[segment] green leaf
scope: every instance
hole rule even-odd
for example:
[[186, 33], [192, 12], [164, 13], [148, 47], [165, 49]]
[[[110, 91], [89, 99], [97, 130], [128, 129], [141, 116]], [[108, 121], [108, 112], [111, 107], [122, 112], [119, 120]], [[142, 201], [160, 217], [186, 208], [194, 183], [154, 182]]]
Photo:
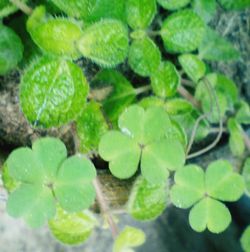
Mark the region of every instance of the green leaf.
[[137, 104], [143, 107], [145, 109], [149, 109], [147, 108], [155, 106], [158, 107], [164, 107], [165, 103], [164, 100], [158, 97], [154, 96], [148, 96], [146, 97], [145, 97]]
[[191, 0], [157, 0], [160, 5], [164, 8], [168, 10], [176, 10], [181, 8], [185, 6], [189, 3], [190, 3]]
[[216, 61], [224, 61], [237, 60], [240, 58], [240, 54], [238, 50], [233, 47], [233, 45], [215, 31], [208, 27], [207, 27], [202, 41], [199, 47], [199, 58], [207, 60]]
[[123, 231], [119, 234], [115, 241], [113, 248], [113, 252], [122, 252], [129, 251], [127, 252], [134, 251], [130, 249], [142, 245], [145, 241], [145, 235], [143, 231], [134, 227], [126, 226]]
[[170, 195], [172, 203], [176, 206], [180, 208], [184, 208], [185, 209], [190, 207], [204, 197], [205, 193], [205, 175], [203, 169], [196, 165], [188, 165], [178, 170], [175, 174], [174, 181], [175, 179], [175, 185], [171, 187]]
[[[79, 57], [79, 53], [77, 50], [75, 45], [82, 35], [82, 31], [80, 26], [75, 22], [68, 19], [60, 18], [52, 19], [48, 19], [43, 20], [38, 24], [33, 26], [29, 23], [27, 26], [32, 39], [41, 49], [47, 53], [53, 54], [61, 56], [66, 56], [70, 57], [75, 58]], [[32, 23], [33, 18], [31, 15], [31, 19], [30, 23]]]
[[[0, 19], [1, 19], [8, 16], [13, 13], [17, 11], [19, 9], [16, 6], [9, 2], [11, 1], [8, 0], [0, 0]], [[23, 3], [27, 2], [27, 0], [20, 0], [20, 2], [24, 2]]]
[[168, 97], [174, 96], [176, 93], [177, 89], [180, 84], [180, 76], [175, 67], [171, 62], [167, 61], [161, 63], [157, 71], [154, 72], [151, 76], [151, 85], [154, 93], [158, 96], [163, 98]]
[[126, 26], [121, 22], [117, 20], [107, 19], [98, 22], [92, 25], [85, 29], [82, 36], [77, 43], [77, 47], [84, 57], [88, 58], [92, 60], [101, 66], [106, 67], [113, 67], [123, 62], [127, 56], [128, 50], [128, 30]]
[[20, 184], [20, 182], [19, 182], [11, 176], [10, 177], [9, 170], [9, 169], [7, 165], [7, 163], [6, 161], [3, 165], [2, 170], [2, 180], [4, 188], [10, 193], [14, 191]]
[[224, 231], [229, 225], [231, 221], [231, 216], [229, 211], [227, 207], [223, 204], [216, 200], [209, 198], [205, 198], [202, 200], [191, 209], [189, 216], [189, 222], [191, 226], [194, 230], [198, 232], [203, 232], [207, 227], [210, 232], [215, 233], [220, 233]]
[[6, 162], [7, 162], [7, 168], [8, 166], [10, 176], [14, 179], [21, 182], [26, 183], [36, 183], [41, 181], [41, 178], [44, 174], [41, 164], [37, 161], [35, 156], [33, 152], [30, 148], [25, 147], [21, 147], [11, 152]]
[[249, 252], [250, 250], [250, 224], [244, 231], [240, 239], [240, 241], [242, 248], [243, 248], [244, 252]]
[[107, 161], [111, 161], [109, 164], [109, 168], [112, 174], [118, 178], [123, 179], [131, 177], [136, 171], [139, 163], [140, 155], [140, 149], [138, 144], [134, 140], [123, 134], [118, 131], [109, 131], [102, 137], [99, 146], [99, 153], [102, 158]]
[[185, 154], [184, 149], [180, 142], [175, 140], [169, 139], [166, 139], [150, 144], [143, 149], [141, 163], [141, 170], [142, 174], [150, 183], [154, 184], [165, 183], [169, 175], [169, 171], [174, 171], [180, 169], [184, 165], [185, 161]]
[[148, 220], [152, 220], [160, 216], [165, 209], [167, 205], [167, 188], [166, 183], [158, 184], [151, 184], [141, 176], [138, 177], [133, 186], [132, 191], [130, 194], [127, 208], [129, 213], [134, 219], [143, 221]]
[[240, 100], [239, 107], [235, 117], [238, 123], [243, 124], [250, 124], [250, 107], [248, 103], [242, 100]]
[[196, 83], [197, 82], [205, 75], [206, 71], [206, 67], [205, 63], [201, 60], [195, 55], [191, 54], [183, 54], [178, 57], [178, 59], [183, 69], [188, 76], [192, 81]]
[[127, 22], [131, 28], [135, 30], [140, 29], [144, 29], [148, 27], [151, 23], [156, 13], [156, 0], [127, 0], [126, 3], [126, 14]]
[[84, 153], [97, 150], [100, 139], [103, 134], [107, 132], [108, 126], [101, 110], [100, 105], [100, 104], [94, 101], [91, 101], [91, 102], [87, 104], [83, 110], [81, 115], [77, 118], [77, 134], [79, 138], [80, 142], [80, 150]]
[[85, 19], [92, 13], [97, 1], [98, 0], [73, 0], [69, 1], [59, 0], [51, 0], [55, 5], [69, 16], [79, 18]]
[[93, 214], [90, 211], [86, 210], [82, 212], [74, 213], [68, 213], [58, 206], [56, 215], [53, 219], [49, 221], [49, 228], [55, 238], [64, 243], [64, 244], [75, 245], [85, 242], [91, 235], [93, 230], [97, 224], [97, 221]]
[[239, 199], [242, 195], [244, 193], [245, 187], [244, 181], [242, 176], [239, 174], [233, 171], [233, 168], [229, 162], [224, 160], [219, 160], [211, 163], [208, 167], [206, 171], [205, 178], [206, 182], [207, 194], [212, 197], [219, 200], [224, 201], [235, 201]]
[[204, 0], [193, 0], [192, 5], [194, 11], [207, 23], [213, 18], [216, 13], [217, 5], [216, 0], [208, 0], [210, 1]]
[[120, 73], [114, 70], [101, 70], [95, 77], [91, 84], [93, 90], [97, 90], [102, 88], [108, 91], [107, 97], [104, 99], [99, 99], [102, 100], [103, 107], [105, 114], [110, 120], [110, 121], [115, 123], [120, 115], [126, 107], [130, 105], [136, 98], [136, 94], [135, 90], [130, 82]]
[[128, 60], [128, 62], [133, 71], [142, 76], [149, 76], [153, 74], [157, 69], [160, 64], [161, 58], [161, 54], [159, 49], [155, 43], [149, 38], [148, 37], [144, 37], [144, 38], [136, 40], [133, 41], [129, 49]]
[[61, 58], [55, 59], [50, 59], [46, 57], [42, 57], [28, 68], [22, 78], [20, 89], [20, 101], [22, 110], [26, 118], [33, 126], [46, 128], [63, 125], [75, 119], [79, 114], [84, 106], [88, 91], [88, 84], [82, 72], [81, 68], [71, 62]]
[[[42, 138], [37, 140], [33, 143], [32, 148], [36, 160], [40, 165], [40, 169], [42, 169], [44, 174], [45, 174], [45, 179], [48, 181], [53, 181], [55, 178], [58, 168], [67, 157], [67, 150], [63, 142], [62, 143], [59, 139], [48, 137], [44, 138]], [[31, 167], [32, 170], [35, 167]]]
[[235, 118], [229, 118], [228, 123], [227, 121], [227, 126], [230, 134], [229, 139], [229, 143], [230, 149], [234, 156], [236, 156], [240, 157], [244, 154], [245, 148], [245, 144], [243, 134], [243, 130], [241, 126], [236, 120]]
[[230, 10], [240, 10], [245, 9], [250, 7], [250, 0], [236, 0], [238, 1], [232, 0], [218, 0], [219, 2], [225, 9]]
[[113, 19], [120, 20], [124, 22], [125, 22], [126, 19], [125, 14], [125, 0], [96, 0], [96, 3], [90, 14], [86, 19], [89, 22], [95, 22], [99, 21], [103, 19]]
[[187, 10], [182, 10], [172, 14], [169, 16], [167, 18], [163, 23], [161, 31], [161, 34], [166, 50], [171, 53], [184, 53], [188, 52], [193, 51], [198, 48], [203, 38], [204, 32], [205, 32], [205, 28], [204, 24], [202, 20], [196, 13], [189, 9], [185, 9]]
[[73, 156], [65, 160], [58, 171], [56, 180], [54, 186], [54, 192], [56, 197], [59, 202], [60, 206], [65, 210], [69, 212], [75, 212], [80, 211], [89, 207], [94, 203], [95, 195], [95, 191], [92, 181], [95, 177], [96, 173], [94, 165], [87, 159], [83, 157], [79, 156]]
[[22, 58], [23, 54], [23, 46], [21, 41], [17, 34], [11, 29], [4, 25], [0, 23], [0, 75], [3, 75], [7, 73], [11, 70], [15, 68]]
[[24, 218], [26, 223], [30, 226], [35, 228], [36, 227], [40, 227], [45, 224], [47, 220], [52, 218], [55, 215], [56, 211], [55, 203], [53, 197], [52, 192], [49, 188], [45, 187], [28, 184], [23, 184], [12, 193], [10, 195], [8, 199], [7, 206], [7, 210], [8, 214], [15, 218], [22, 217]]
[[[156, 141], [164, 137], [171, 125], [170, 119], [164, 109], [159, 107], [153, 107], [149, 108], [145, 111], [137, 105], [133, 105], [126, 109], [121, 115], [118, 122], [120, 130], [125, 134], [126, 134], [137, 141], [141, 145], [145, 145], [151, 142]], [[137, 120], [134, 119], [137, 118]]]
[[[198, 83], [195, 94], [195, 98], [201, 102], [203, 112], [209, 114], [209, 121], [215, 123], [219, 122], [219, 116], [217, 107], [214, 100], [211, 105], [211, 99], [210, 95], [213, 95], [214, 92], [217, 97], [220, 110], [220, 117], [224, 118], [226, 111], [234, 111], [234, 106], [238, 100], [238, 90], [236, 84], [225, 76], [220, 74], [211, 73], [205, 76], [206, 80], [202, 80]], [[214, 89], [213, 93], [207, 89], [207, 82]], [[212, 111], [210, 110], [212, 105]]]
[[246, 188], [246, 192], [249, 197], [250, 195], [250, 157], [248, 158], [247, 158], [244, 164], [242, 175], [244, 179]]

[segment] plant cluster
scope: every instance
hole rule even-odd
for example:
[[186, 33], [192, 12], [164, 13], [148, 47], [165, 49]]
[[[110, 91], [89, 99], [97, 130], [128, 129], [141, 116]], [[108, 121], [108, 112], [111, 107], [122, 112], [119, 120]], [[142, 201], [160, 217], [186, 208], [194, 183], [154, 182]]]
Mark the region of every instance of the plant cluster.
[[[25, 117], [33, 128], [45, 128], [58, 127], [69, 124], [75, 124], [76, 154], [67, 158], [66, 146], [58, 139], [47, 137], [36, 140], [31, 147], [18, 148], [11, 153], [5, 163], [2, 177], [6, 188], [10, 193], [7, 203], [7, 212], [15, 218], [22, 217], [30, 227], [39, 227], [48, 222], [50, 230], [59, 241], [69, 244], [77, 244], [86, 240], [94, 228], [100, 224], [89, 209], [96, 198], [115, 239], [113, 252], [131, 251], [145, 242], [145, 235], [142, 231], [128, 226], [119, 234], [113, 217], [105, 200], [91, 158], [97, 156], [108, 162], [111, 174], [120, 179], [127, 179], [140, 173], [134, 184], [126, 209], [136, 220], [144, 221], [158, 218], [171, 202], [178, 208], [190, 208], [189, 222], [194, 231], [201, 232], [207, 228], [212, 233], [222, 233], [231, 223], [231, 215], [224, 202], [237, 201], [246, 191], [249, 195], [250, 166], [248, 159], [241, 175], [227, 160], [216, 160], [205, 169], [193, 164], [184, 165], [187, 160], [209, 151], [218, 143], [224, 130], [229, 133], [229, 146], [234, 156], [244, 158], [250, 149], [250, 141], [244, 130], [245, 126], [250, 124], [250, 108], [248, 103], [240, 97], [236, 84], [223, 74], [211, 71], [207, 63], [211, 61], [236, 60], [240, 58], [240, 52], [208, 25], [219, 6], [228, 10], [241, 10], [250, 6], [249, 0], [209, 0], [126, 0], [37, 1], [40, 5], [33, 1], [0, 0], [0, 18], [4, 19], [0, 27], [0, 75], [4, 75], [19, 66], [22, 74], [19, 89], [20, 106]], [[99, 70], [95, 76], [88, 80], [76, 62], [82, 57], [94, 62]], [[198, 143], [213, 132], [217, 133], [216, 139], [205, 148], [191, 154], [193, 143]], [[248, 252], [250, 235], [248, 228], [241, 238], [242, 246]], [[5, 18], [19, 9], [29, 16]], [[169, 181], [174, 173], [173, 186]], [[127, 72], [136, 76], [129, 79]], [[31, 9], [25, 2], [36, 8]]]

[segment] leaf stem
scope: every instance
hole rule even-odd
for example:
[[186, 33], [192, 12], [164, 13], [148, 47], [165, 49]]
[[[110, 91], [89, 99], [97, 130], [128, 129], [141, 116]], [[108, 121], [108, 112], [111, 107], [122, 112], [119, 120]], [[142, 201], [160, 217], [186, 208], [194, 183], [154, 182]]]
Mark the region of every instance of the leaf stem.
[[119, 233], [118, 228], [114, 220], [112, 215], [109, 210], [109, 207], [105, 199], [101, 189], [101, 184], [98, 179], [97, 177], [93, 182], [94, 187], [95, 187], [97, 198], [97, 200], [99, 204], [101, 211], [103, 215], [106, 215], [108, 224], [109, 224], [112, 235], [114, 239], [116, 238]]
[[33, 11], [33, 9], [31, 8], [23, 2], [19, 0], [9, 0], [10, 2], [18, 8], [24, 13], [27, 15], [31, 15]]
[[146, 92], [151, 90], [151, 86], [150, 85], [146, 85], [135, 89], [136, 95], [138, 95]]
[[191, 80], [186, 79], [182, 78], [181, 81], [182, 84], [186, 86], [194, 88], [195, 85], [194, 84]]
[[200, 103], [195, 99], [193, 95], [188, 92], [184, 87], [180, 85], [178, 88], [178, 93], [185, 98], [191, 103], [192, 103], [193, 106], [197, 108], [200, 108]]
[[160, 35], [161, 31], [158, 31], [148, 30], [147, 33], [148, 36], [153, 37]]
[[[200, 116], [197, 120], [190, 139], [186, 154], [187, 154], [187, 159], [190, 159], [196, 157], [205, 153], [215, 147], [220, 140], [223, 133], [223, 121], [221, 115], [220, 109], [217, 96], [212, 86], [209, 81], [205, 76], [203, 79], [203, 80], [207, 88], [210, 95], [210, 101], [211, 105], [210, 112], [207, 114]], [[205, 116], [207, 117], [212, 113], [213, 109], [213, 99], [215, 102], [216, 108], [218, 113], [219, 121], [219, 130], [216, 138], [211, 144], [204, 148], [198, 151], [188, 155], [194, 141], [195, 136], [198, 126], [199, 122], [204, 118], [201, 117]], [[197, 122], [198, 120], [198, 124]]]

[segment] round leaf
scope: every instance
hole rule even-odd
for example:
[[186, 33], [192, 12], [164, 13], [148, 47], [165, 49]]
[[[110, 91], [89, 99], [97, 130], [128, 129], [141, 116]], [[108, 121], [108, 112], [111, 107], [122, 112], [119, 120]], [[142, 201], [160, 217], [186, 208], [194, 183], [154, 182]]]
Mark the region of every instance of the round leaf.
[[185, 162], [185, 155], [183, 147], [180, 142], [172, 139], [165, 139], [155, 142], [145, 147], [144, 148], [142, 154], [141, 166], [141, 170], [143, 177], [149, 181], [150, 183], [157, 184], [166, 182], [169, 175], [169, 171], [173, 171], [177, 170], [183, 166]]
[[191, 209], [189, 216], [189, 222], [191, 226], [195, 231], [199, 232], [203, 232], [206, 228], [207, 227], [210, 232], [215, 233], [220, 233], [224, 231], [229, 225], [231, 221], [231, 216], [229, 211], [227, 207], [223, 204], [216, 200], [209, 198], [204, 198]]
[[12, 193], [10, 195], [8, 199], [7, 206], [7, 211], [11, 216], [16, 218], [23, 217], [28, 225], [32, 227], [40, 227], [46, 223], [50, 219], [55, 215], [56, 209], [54, 199], [51, 191], [48, 187], [36, 186], [29, 184], [23, 184], [17, 189]]
[[219, 200], [226, 201], [237, 201], [242, 195], [244, 193], [245, 187], [244, 181], [242, 176], [235, 172], [233, 172], [233, 168], [229, 162], [225, 160], [217, 160], [219, 161], [215, 161], [209, 165], [206, 171], [205, 177], [207, 194], [212, 197]]
[[126, 226], [123, 231], [119, 234], [115, 241], [113, 248], [113, 252], [118, 252], [131, 251], [130, 248], [138, 247], [138, 246], [142, 245], [145, 241], [145, 235], [143, 231], [134, 227]]
[[244, 179], [246, 187], [246, 192], [248, 195], [249, 197], [250, 195], [250, 157], [248, 158], [247, 159], [244, 164], [242, 175]]
[[151, 84], [153, 91], [157, 96], [165, 98], [166, 97], [170, 97], [175, 95], [178, 87], [180, 83], [180, 77], [174, 65], [170, 62], [162, 62], [159, 67], [157, 71], [153, 72], [155, 73], [151, 75]]
[[138, 29], [144, 29], [148, 27], [152, 21], [156, 13], [156, 0], [127, 0], [126, 3], [126, 14], [127, 22], [131, 28], [135, 30]]
[[62, 242], [66, 244], [72, 245], [76, 245], [82, 243], [87, 240], [90, 236], [93, 230], [96, 225], [97, 221], [90, 211], [86, 210], [84, 212], [72, 213], [68, 213], [58, 206], [56, 215], [53, 219], [49, 221], [49, 227], [51, 231], [55, 238]]
[[190, 207], [201, 199], [202, 199], [205, 194], [205, 176], [204, 172], [199, 166], [193, 165], [187, 165], [181, 169], [176, 172], [175, 174], [174, 181], [175, 179], [175, 184], [171, 189], [170, 194], [172, 203], [176, 206], [180, 208], [188, 208]]
[[96, 63], [104, 67], [113, 67], [120, 63], [124, 61], [127, 56], [128, 50], [128, 31], [126, 26], [121, 22], [117, 20], [107, 19], [98, 22], [92, 25], [85, 29], [82, 36], [77, 43], [77, 47], [84, 57], [86, 57], [92, 60]]
[[134, 185], [128, 201], [128, 212], [134, 219], [143, 221], [148, 220], [152, 220], [160, 216], [165, 209], [167, 205], [167, 192], [166, 183], [158, 184], [151, 184], [141, 176], [137, 178], [137, 179]]
[[80, 56], [76, 48], [75, 43], [78, 41], [82, 34], [81, 27], [77, 23], [72, 21], [68, 19], [60, 18], [52, 19], [44, 21], [28, 30], [34, 42], [43, 50], [47, 53], [63, 56], [67, 56], [75, 58]]
[[74, 119], [78, 116], [85, 102], [88, 91], [88, 84], [80, 68], [71, 62], [61, 58], [55, 59], [51, 59], [43, 57], [29, 67], [25, 74], [23, 75], [20, 87], [20, 100], [22, 109], [24, 114], [28, 120], [33, 126], [44, 127], [46, 128], [54, 126], [58, 126], [65, 124]]
[[139, 163], [140, 155], [140, 148], [138, 144], [134, 140], [123, 134], [117, 131], [109, 131], [102, 137], [99, 146], [99, 153], [102, 158], [107, 161], [111, 161], [109, 165], [109, 168], [113, 175], [117, 177], [122, 179], [131, 177], [136, 171]]
[[155, 43], [149, 38], [148, 37], [144, 37], [144, 38], [136, 40], [133, 41], [129, 49], [128, 60], [128, 62], [133, 71], [142, 76], [149, 76], [154, 73], [157, 69], [160, 63], [161, 58], [161, 54], [159, 49]]
[[80, 142], [80, 148], [82, 152], [87, 152], [95, 150], [97, 150], [101, 137], [107, 130], [108, 128], [106, 121], [103, 115], [99, 104], [93, 101], [91, 101], [91, 102], [87, 104], [83, 110], [81, 115], [78, 117], [77, 122], [77, 135], [79, 136]]
[[193, 10], [207, 23], [211, 20], [216, 13], [217, 5], [216, 0], [208, 0], [210, 1], [204, 0], [194, 0], [192, 3]]
[[196, 83], [197, 82], [204, 76], [206, 71], [206, 67], [205, 63], [201, 60], [195, 55], [189, 54], [184, 54], [180, 56], [179, 55], [178, 59], [183, 69], [190, 79]]
[[72, 212], [80, 211], [89, 207], [94, 202], [95, 196], [95, 191], [92, 182], [96, 175], [95, 167], [88, 159], [78, 156], [73, 156], [64, 161], [59, 170], [57, 176], [54, 186], [54, 192], [56, 197], [59, 202], [60, 206], [67, 211]]
[[11, 29], [6, 26], [2, 24], [0, 24], [0, 75], [4, 75], [5, 74], [17, 66], [18, 62], [22, 59], [23, 53], [23, 46], [21, 41], [17, 34]]
[[250, 124], [250, 105], [246, 102], [243, 100], [241, 100], [239, 104], [239, 108], [236, 114], [236, 119], [239, 124]]
[[183, 53], [192, 51], [196, 49], [200, 44], [202, 40], [205, 31], [205, 27], [203, 22], [201, 18], [195, 13], [191, 10], [187, 9], [174, 13], [167, 17], [167, 18], [163, 23], [161, 31], [161, 34], [166, 50], [172, 53]]
[[250, 224], [244, 231], [240, 239], [241, 245], [244, 251], [246, 252], [250, 251]]
[[157, 0], [160, 5], [164, 8], [168, 10], [176, 10], [181, 8], [187, 5], [191, 0]]

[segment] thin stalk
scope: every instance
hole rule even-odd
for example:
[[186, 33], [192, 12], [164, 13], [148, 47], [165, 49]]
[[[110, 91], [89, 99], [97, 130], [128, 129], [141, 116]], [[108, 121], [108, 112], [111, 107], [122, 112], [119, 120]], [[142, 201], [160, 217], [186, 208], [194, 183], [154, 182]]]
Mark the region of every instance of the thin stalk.
[[[211, 108], [209, 113], [210, 115], [213, 109], [213, 104], [212, 102], [214, 99], [219, 119], [219, 131], [215, 140], [209, 145], [203, 149], [200, 150], [194, 153], [187, 155], [187, 159], [193, 158], [203, 154], [207, 152], [216, 146], [220, 140], [223, 133], [223, 121], [221, 115], [220, 109], [217, 97], [215, 92], [209, 81], [205, 77], [203, 80], [207, 88], [210, 95]], [[194, 139], [197, 128], [196, 129], [194, 128], [189, 144], [189, 145], [187, 153], [188, 154], [194, 141]], [[206, 116], [208, 116], [207, 114]]]
[[113, 238], [115, 239], [119, 233], [118, 228], [114, 220], [112, 215], [109, 210], [109, 207], [105, 199], [101, 189], [101, 185], [97, 177], [93, 182], [94, 187], [95, 187], [97, 199], [98, 202], [102, 213], [105, 217], [106, 215], [107, 221], [108, 222]]
[[18, 8], [24, 13], [27, 15], [31, 15], [33, 10], [32, 8], [31, 8], [23, 2], [19, 0], [9, 0], [10, 2]]
[[178, 93], [185, 98], [191, 103], [192, 103], [193, 106], [197, 108], [200, 108], [200, 103], [195, 99], [193, 95], [188, 92], [183, 86], [179, 86], [178, 89]]
[[145, 85], [147, 86], [143, 86], [135, 89], [136, 95], [138, 95], [142, 93], [144, 93], [151, 90], [151, 86], [149, 85]]
[[181, 81], [182, 84], [186, 86], [194, 88], [195, 85], [192, 81], [182, 78]]
[[155, 31], [149, 30], [148, 32], [147, 30], [147, 35], [151, 37], [154, 37], [160, 35], [161, 31]]

